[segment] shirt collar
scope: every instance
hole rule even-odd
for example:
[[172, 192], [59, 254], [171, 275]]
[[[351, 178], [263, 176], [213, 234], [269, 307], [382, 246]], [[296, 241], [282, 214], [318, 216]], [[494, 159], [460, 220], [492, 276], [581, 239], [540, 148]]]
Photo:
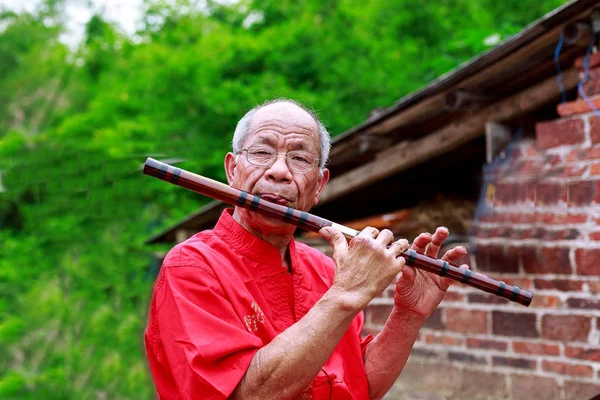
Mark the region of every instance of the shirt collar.
[[[214, 229], [214, 233], [244, 256], [260, 264], [264, 264], [281, 268], [282, 264], [281, 255], [276, 247], [251, 233], [234, 220], [232, 216], [234, 209], [228, 208], [223, 211]], [[294, 238], [289, 243], [290, 257], [293, 265], [295, 264], [296, 252]]]

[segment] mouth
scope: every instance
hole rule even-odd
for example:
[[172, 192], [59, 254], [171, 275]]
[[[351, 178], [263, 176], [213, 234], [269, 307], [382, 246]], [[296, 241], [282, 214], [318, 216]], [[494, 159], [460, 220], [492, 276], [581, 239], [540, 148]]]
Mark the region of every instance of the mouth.
[[282, 205], [289, 205], [292, 201], [287, 198], [279, 195], [273, 194], [261, 194], [260, 197], [265, 200], [274, 203]]

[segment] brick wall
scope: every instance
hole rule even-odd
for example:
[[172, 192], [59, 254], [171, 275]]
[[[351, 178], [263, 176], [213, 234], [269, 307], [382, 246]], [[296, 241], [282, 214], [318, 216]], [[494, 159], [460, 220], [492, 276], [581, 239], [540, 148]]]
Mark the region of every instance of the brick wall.
[[[470, 261], [472, 268], [497, 279], [534, 291], [534, 299], [529, 309], [465, 286], [455, 285], [422, 330], [405, 370], [387, 399], [463, 399], [480, 398], [505, 399], [588, 399], [600, 392], [600, 223], [600, 119], [590, 112], [586, 102], [579, 100], [559, 106], [560, 118], [536, 124], [536, 139], [521, 140], [509, 146], [509, 157], [484, 167], [485, 185], [474, 227]], [[366, 332], [377, 332], [387, 319], [393, 300], [389, 289], [383, 297], [374, 299], [366, 311]], [[600, 53], [592, 59], [594, 81], [585, 86], [588, 95], [600, 102]]]

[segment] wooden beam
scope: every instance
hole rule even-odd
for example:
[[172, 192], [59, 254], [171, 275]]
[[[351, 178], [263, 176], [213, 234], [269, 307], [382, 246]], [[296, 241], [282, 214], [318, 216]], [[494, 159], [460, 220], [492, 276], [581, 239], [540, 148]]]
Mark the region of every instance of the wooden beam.
[[[328, 202], [401, 171], [450, 151], [475, 138], [484, 134], [486, 122], [491, 120], [501, 122], [529, 112], [560, 97], [560, 92], [555, 75], [519, 93], [491, 105], [480, 111], [465, 117], [461, 120], [454, 122], [433, 133], [412, 142], [407, 146], [404, 141], [385, 151], [385, 155], [334, 179], [325, 188], [320, 199], [321, 204]], [[563, 84], [566, 90], [570, 90], [576, 86], [579, 79], [577, 69], [571, 68], [563, 73]]]

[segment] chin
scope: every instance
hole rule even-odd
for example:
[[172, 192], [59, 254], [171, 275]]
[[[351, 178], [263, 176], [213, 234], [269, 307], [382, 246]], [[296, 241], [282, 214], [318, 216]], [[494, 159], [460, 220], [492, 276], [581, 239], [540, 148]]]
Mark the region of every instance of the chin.
[[252, 218], [258, 229], [266, 233], [276, 233], [287, 234], [292, 233], [296, 230], [296, 226], [286, 223], [282, 221], [261, 215], [257, 215], [253, 218]]

